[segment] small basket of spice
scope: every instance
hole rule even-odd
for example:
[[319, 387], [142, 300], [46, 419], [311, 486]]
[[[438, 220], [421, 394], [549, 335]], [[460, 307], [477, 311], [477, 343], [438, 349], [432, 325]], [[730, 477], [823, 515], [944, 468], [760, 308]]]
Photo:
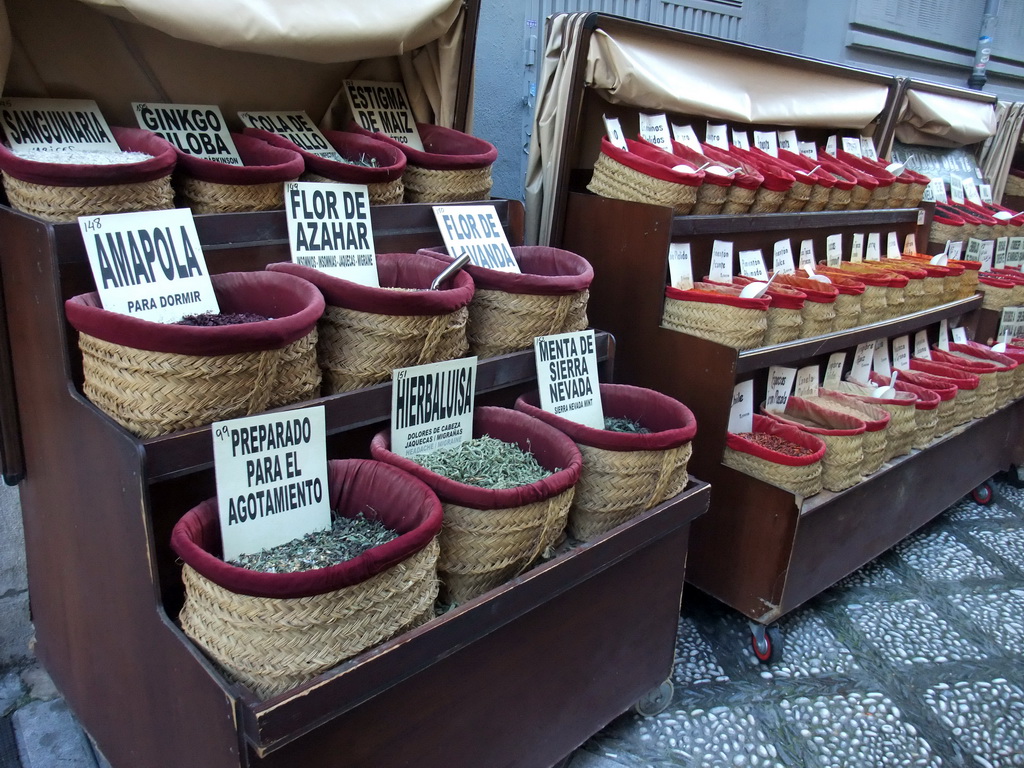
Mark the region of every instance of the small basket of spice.
[[371, 205], [402, 204], [404, 195], [403, 175], [407, 164], [405, 154], [398, 148], [370, 136], [350, 132], [334, 131], [324, 131], [323, 135], [342, 159], [338, 161], [320, 156], [300, 147], [285, 137], [265, 130], [246, 127], [245, 133], [270, 144], [297, 152], [303, 158], [305, 171], [299, 180], [310, 182], [336, 182], [366, 185]]
[[767, 327], [767, 311], [771, 303], [771, 297], [747, 298], [739, 296], [742, 288], [697, 281], [692, 289], [683, 290], [670, 286], [666, 287], [662, 321], [662, 326], [668, 329], [710, 340], [741, 350], [764, 346]]
[[[920, 416], [921, 403], [927, 400], [918, 391], [930, 392], [939, 398], [936, 407], [936, 421], [932, 435], [928, 439], [946, 434], [957, 425], [956, 402], [958, 387], [951, 379], [915, 370], [900, 370], [898, 374], [897, 385], [903, 384], [915, 388], [906, 390], [919, 394], [918, 411], [914, 416]], [[915, 436], [914, 448], [922, 448], [922, 436]]]
[[[913, 448], [922, 449], [931, 443], [935, 436], [939, 415], [938, 408], [941, 401], [939, 393], [928, 388], [910, 383], [904, 379], [902, 373], [897, 373], [897, 379], [893, 385], [898, 392], [909, 392], [917, 397], [914, 415], [914, 427], [912, 443]], [[870, 376], [871, 383], [877, 386], [885, 386], [889, 384], [889, 378], [873, 371]]]
[[855, 398], [837, 391], [820, 388], [817, 395], [803, 398], [809, 402], [817, 403], [830, 409], [849, 414], [864, 420], [866, 427], [863, 438], [863, 459], [862, 472], [866, 475], [876, 472], [888, 457], [889, 426], [892, 417], [889, 412], [880, 406], [862, 399]]
[[[495, 356], [533, 347], [533, 337], [584, 330], [588, 325], [587, 307], [589, 300], [589, 289], [594, 275], [593, 268], [583, 257], [573, 252], [548, 246], [512, 246], [511, 250], [521, 272], [515, 273], [469, 264], [464, 269], [473, 279], [475, 290], [469, 309], [467, 331], [470, 353], [483, 358]], [[418, 253], [451, 262], [447, 249], [442, 246], [422, 249]]]
[[[872, 177], [878, 182], [878, 186], [873, 189], [871, 197], [867, 205], [867, 209], [878, 209], [899, 206], [889, 204], [893, 193], [896, 177], [885, 169], [884, 165], [839, 149], [836, 153], [836, 158], [846, 166], [858, 172]], [[902, 204], [901, 200], [895, 202]]]
[[576, 444], [582, 455], [582, 469], [569, 514], [568, 531], [573, 538], [586, 541], [604, 533], [681, 492], [688, 483], [687, 465], [692, 452], [692, 439], [698, 427], [691, 411], [679, 401], [653, 390], [620, 384], [600, 384], [600, 395], [605, 417], [603, 430], [586, 426], [541, 409], [537, 391], [518, 397], [514, 408], [553, 426], [568, 435]]
[[[843, 262], [840, 267], [846, 274], [864, 282], [866, 286], [878, 287], [884, 295], [884, 305], [880, 306], [870, 305], [870, 313], [862, 300], [862, 324], [895, 318], [902, 314], [905, 301], [905, 290], [910, 278], [891, 270], [886, 270], [872, 262]], [[866, 318], [866, 313], [871, 319]]]
[[213, 274], [212, 283], [222, 314], [185, 318], [177, 324], [159, 323], [104, 310], [96, 291], [66, 300], [65, 309], [69, 323], [78, 331], [83, 367], [85, 396], [133, 434], [147, 438], [231, 418], [256, 414], [268, 409], [316, 397], [320, 391], [321, 375], [316, 361], [317, 323], [324, 310], [324, 299], [313, 284], [290, 275], [265, 272]]
[[748, 151], [731, 144], [728, 152], [745, 166], [751, 168], [762, 176], [763, 180], [750, 207], [749, 213], [772, 213], [780, 211], [796, 181], [795, 176], [776, 164], [765, 162]]
[[16, 153], [0, 144], [0, 168], [8, 201], [13, 208], [51, 222], [72, 222], [83, 216], [169, 209], [175, 205], [171, 177], [178, 156], [172, 144], [150, 132], [142, 129], [111, 127], [111, 132], [120, 149], [109, 151], [74, 151], [24, 150]]
[[726, 442], [722, 463], [740, 472], [805, 498], [817, 494], [822, 489], [822, 459], [826, 452], [825, 443], [818, 437], [796, 427], [759, 414], [753, 414], [753, 431], [744, 433], [727, 433]]
[[231, 135], [243, 164], [239, 167], [187, 154], [178, 150], [178, 160], [174, 181], [180, 200], [196, 214], [260, 211], [284, 208], [284, 182], [299, 180], [305, 162], [297, 152], [273, 145], [251, 136], [235, 133]]
[[872, 263], [877, 265], [883, 269], [893, 271], [906, 277], [908, 283], [903, 291], [904, 301], [899, 310], [901, 315], [920, 311], [932, 305], [928, 293], [932, 291], [933, 297], [941, 292], [941, 278], [929, 286], [928, 281], [928, 271], [921, 265], [899, 258], [890, 258], [886, 257]]
[[403, 177], [405, 203], [441, 203], [488, 200], [493, 185], [492, 167], [497, 157], [497, 149], [488, 141], [451, 128], [431, 124], [415, 123], [424, 148], [420, 150], [399, 142], [381, 133], [370, 133], [354, 122], [349, 125], [350, 131], [371, 136], [402, 150], [408, 162]]
[[371, 442], [371, 455], [405, 470], [427, 483], [442, 500], [445, 521], [439, 539], [441, 550], [437, 568], [442, 582], [442, 602], [463, 603], [521, 574], [563, 535], [582, 463], [579, 450], [567, 435], [539, 420], [512, 409], [486, 406], [475, 409], [472, 440], [453, 447], [405, 458], [391, 451], [389, 431], [380, 431]]
[[601, 142], [601, 150], [593, 169], [593, 175], [586, 189], [603, 197], [671, 207], [676, 215], [686, 215], [691, 213], [697, 201], [698, 191], [704, 181], [704, 172], [684, 162], [679, 157], [647, 143], [625, 138], [628, 150], [623, 150], [604, 137]]
[[861, 401], [880, 407], [889, 413], [891, 418], [887, 430], [885, 460], [908, 453], [912, 449], [916, 424], [916, 395], [907, 391], [891, 390], [883, 397], [878, 397], [876, 388], [870, 385], [851, 381], [842, 381], [837, 384], [835, 391]]
[[333, 520], [331, 530], [310, 534], [281, 546], [229, 562], [223, 561], [217, 498], [208, 499], [184, 515], [174, 527], [170, 544], [183, 563], [185, 602], [179, 617], [182, 628], [224, 671], [229, 679], [245, 684], [261, 699], [278, 695], [310, 680], [346, 660], [432, 618], [438, 590], [436, 572], [442, 516], [441, 502], [427, 485], [399, 469], [379, 462], [355, 459], [328, 462], [328, 496]]
[[[1014, 379], [1012, 391], [1012, 399], [1016, 399], [1024, 397], [1024, 346], [1021, 346], [1019, 340], [1013, 339], [1007, 344], [1006, 349], [1002, 354], [1016, 361], [1018, 365], [1014, 372]], [[972, 346], [978, 342], [971, 342]]]
[[[777, 279], [770, 284], [765, 294], [770, 300], [767, 312], [767, 325], [763, 344], [767, 346], [785, 343], [800, 338], [803, 321], [803, 312], [807, 295], [793, 287], [784, 285]], [[734, 276], [732, 285], [743, 287], [753, 282], [759, 282], [744, 276]], [[717, 285], [730, 285], [710, 280], [705, 277], [705, 283]]]
[[839, 292], [837, 287], [825, 282], [803, 277], [791, 273], [777, 275], [775, 282], [798, 290], [806, 296], [801, 312], [801, 324], [800, 337], [808, 338], [834, 332], [837, 313], [836, 302]]
[[951, 210], [941, 208], [937, 206], [934, 212], [928, 236], [928, 251], [944, 252], [947, 242], [962, 242], [966, 240], [964, 219]]
[[723, 165], [727, 170], [738, 169], [731, 174], [732, 184], [728, 189], [726, 199], [720, 211], [723, 215], [733, 215], [753, 212], [761, 189], [765, 181], [764, 176], [752, 165], [722, 149], [708, 144], [702, 144], [702, 152], [709, 160]]
[[[825, 210], [829, 204], [839, 180], [821, 166], [818, 162], [803, 155], [779, 148], [777, 158], [813, 178], [815, 182], [808, 200], [803, 209], [806, 212], [815, 212]], [[849, 203], [849, 195], [847, 194], [846, 199]], [[847, 189], [853, 186], [852, 182]], [[844, 179], [844, 187], [846, 183]]]
[[995, 377], [998, 387], [996, 398], [996, 407], [1000, 407], [1014, 399], [1016, 386], [1018, 361], [1009, 355], [999, 353], [980, 343], [970, 341], [966, 343], [951, 342], [949, 346], [949, 352], [969, 362], [978, 363], [989, 363], [996, 366]]
[[[702, 184], [698, 187], [696, 203], [691, 211], [691, 215], [716, 215], [721, 213], [730, 195], [730, 191], [734, 185], [734, 177], [741, 168], [735, 164], [725, 166], [716, 161], [678, 141], [672, 141], [672, 154], [684, 160], [689, 167], [702, 168], [704, 174]], [[744, 198], [748, 198], [747, 209], [753, 198], [753, 191], [745, 190]]]
[[[804, 210], [808, 204], [814, 205], [819, 201], [827, 200], [830, 187], [822, 186], [818, 181], [824, 181], [824, 177], [818, 177], [816, 173], [808, 173], [803, 169], [779, 159], [757, 148], [748, 149], [743, 156], [751, 158], [764, 173], [768, 168], [787, 174], [793, 178], [793, 183], [788, 189], [778, 209], [779, 212], [795, 212]], [[816, 203], [810, 203], [813, 197]]]
[[955, 265], [945, 265], [931, 264], [931, 257], [916, 253], [903, 255], [901, 260], [905, 263], [911, 264], [925, 270], [926, 276], [924, 280], [925, 296], [924, 301], [927, 308], [958, 299], [962, 288], [962, 281], [963, 267]]
[[468, 351], [466, 328], [475, 285], [466, 271], [460, 271], [437, 289], [431, 289], [432, 282], [448, 265], [442, 260], [417, 254], [383, 253], [375, 256], [380, 287], [363, 285], [305, 266], [287, 262], [271, 264], [266, 269], [278, 273], [287, 273], [307, 280], [318, 288], [324, 296], [326, 307], [318, 326], [318, 358], [323, 376], [323, 394], [330, 395], [370, 386], [389, 379], [394, 369], [459, 358]]
[[[861, 313], [862, 297], [865, 291], [865, 284], [854, 277], [837, 273], [821, 274], [827, 277], [837, 292], [834, 303], [835, 317], [833, 324], [833, 331], [847, 330], [858, 326], [861, 321]], [[798, 277], [814, 279], [804, 270], [797, 270], [794, 274]]]
[[[953, 426], [958, 426], [967, 422], [974, 418], [978, 400], [980, 380], [977, 375], [957, 366], [936, 360], [916, 358], [910, 360], [910, 372], [918, 372], [941, 378], [957, 387], [952, 418]], [[913, 383], [918, 383], [913, 379], [908, 379]]]
[[999, 311], [1010, 306], [1014, 306], [1016, 297], [1015, 292], [1016, 285], [1014, 281], [1004, 276], [989, 272], [979, 272], [977, 289], [983, 294], [982, 308], [995, 311]]
[[[878, 180], [843, 163], [831, 155], [819, 149], [817, 161], [823, 168], [837, 179], [837, 187], [841, 180], [845, 185], [853, 182], [849, 188], [849, 196], [845, 208], [839, 207], [832, 207], [832, 199], [827, 206], [827, 210], [861, 210], [867, 208], [874, 191], [878, 186]], [[842, 197], [837, 197], [834, 205], [839, 206], [842, 201]]]
[[781, 423], [796, 427], [815, 436], [824, 442], [827, 449], [822, 459], [822, 488], [837, 492], [853, 486], [860, 481], [864, 464], [863, 443], [866, 424], [861, 418], [829, 408], [818, 403], [812, 403], [799, 397], [789, 397], [784, 413], [766, 411], [762, 404], [763, 414]]
[[984, 361], [966, 354], [953, 352], [951, 343], [949, 351], [945, 351], [934, 345], [930, 353], [934, 362], [946, 364], [953, 368], [976, 376], [979, 380], [972, 418], [981, 418], [995, 411], [1000, 402], [1000, 373], [1005, 367], [992, 361]]

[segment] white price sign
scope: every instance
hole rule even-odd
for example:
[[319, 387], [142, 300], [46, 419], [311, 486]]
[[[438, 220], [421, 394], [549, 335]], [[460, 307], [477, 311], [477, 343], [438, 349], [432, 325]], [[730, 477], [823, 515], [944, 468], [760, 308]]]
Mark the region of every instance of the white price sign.
[[995, 240], [994, 263], [995, 268], [1006, 268], [1008, 260], [1009, 237], [1000, 237]]
[[924, 201], [929, 202], [936, 202], [947, 203], [948, 199], [946, 193], [944, 180], [940, 177], [931, 180], [925, 192]]
[[901, 255], [898, 238], [898, 234], [895, 232], [889, 232], [887, 236], [886, 249], [886, 257], [890, 259], [900, 259]]
[[1017, 313], [1020, 308], [1016, 307], [1006, 307], [1001, 311], [1000, 322], [997, 337], [1000, 342], [1009, 343], [1010, 338], [1017, 336]]
[[747, 132], [740, 130], [734, 130], [732, 131], [733, 143], [735, 146], [745, 150], [750, 150], [750, 145]]
[[692, 257], [690, 243], [680, 243], [672, 242], [669, 247], [668, 260], [671, 285], [681, 290], [691, 290], [694, 284], [692, 268]]
[[838, 149], [838, 137], [835, 135], [830, 135], [826, 142], [826, 153], [834, 157], [837, 153]]
[[765, 406], [765, 410], [781, 413], [785, 411], [793, 386], [797, 371], [793, 368], [778, 366], [770, 366], [768, 373], [768, 382]]
[[972, 261], [981, 261], [983, 241], [976, 238], [969, 238], [967, 244], [965, 259]]
[[22, 149], [35, 149], [49, 151], [75, 150], [109, 152], [121, 150], [96, 102], [92, 100], [72, 99], [8, 98], [0, 99], [0, 124], [11, 148], [16, 153]]
[[805, 270], [809, 268], [813, 270], [815, 262], [814, 246], [812, 240], [808, 239], [802, 241], [800, 246], [799, 261], [800, 268]]
[[963, 248], [963, 244], [962, 241], [947, 241], [946, 246], [946, 254], [949, 259], [960, 260]]
[[425, 150], [416, 125], [413, 110], [402, 83], [369, 81], [344, 80], [344, 88], [351, 111], [353, 120], [366, 130], [376, 133], [382, 133], [395, 141], [420, 151]]
[[866, 158], [874, 161], [878, 160], [877, 152], [871, 137], [861, 136], [859, 140], [860, 142], [862, 156]]
[[979, 184], [978, 189], [980, 199], [985, 203], [991, 204], [993, 202], [991, 185], [987, 184]]
[[593, 329], [534, 338], [534, 346], [540, 405], [542, 409], [577, 423], [596, 429], [604, 429], [604, 416], [598, 377], [595, 338]]
[[811, 159], [816, 161], [818, 160], [816, 145], [812, 142], [804, 142], [800, 141], [798, 144], [799, 153]]
[[938, 346], [940, 350], [949, 351], [949, 345], [950, 341], [949, 336], [949, 325], [947, 319], [941, 319], [939, 329]]
[[914, 357], [920, 359], [931, 360], [930, 347], [926, 328], [916, 332], [914, 346]]
[[379, 287], [372, 228], [370, 220], [370, 200], [367, 186], [338, 183], [286, 182], [284, 195], [291, 256], [293, 262], [366, 286]]
[[343, 158], [304, 111], [261, 111], [259, 112], [237, 112], [240, 122], [245, 126], [267, 131], [286, 138], [301, 149], [318, 157], [343, 163]]
[[728, 428], [728, 432], [736, 434], [752, 432], [753, 428], [754, 399], [753, 392], [753, 380], [747, 380], [734, 385]]
[[893, 339], [892, 346], [893, 368], [897, 370], [909, 370], [911, 355], [909, 335], [903, 335]]
[[742, 275], [759, 280], [768, 280], [768, 273], [763, 258], [761, 250], [749, 250], [747, 251], [739, 251], [738, 257], [740, 264], [740, 270]]
[[982, 271], [990, 271], [993, 267], [995, 247], [995, 240], [984, 240], [982, 242], [980, 259], [982, 266]]
[[916, 237], [914, 233], [909, 233], [906, 237], [904, 242], [903, 253], [905, 255], [912, 256], [917, 253]]
[[171, 104], [154, 104], [133, 102], [132, 107], [140, 127], [154, 133], [170, 142], [178, 149], [186, 154], [235, 166], [243, 165], [227, 126], [217, 105]]
[[796, 153], [799, 151], [799, 141], [795, 130], [778, 131], [778, 147], [785, 150]]
[[962, 183], [965, 197], [972, 203], [981, 207], [982, 201], [973, 178], [967, 176]]
[[671, 136], [667, 116], [663, 113], [650, 115], [642, 112], [639, 115], [639, 128], [640, 136], [652, 144], [669, 152], [672, 152]]
[[961, 326], [957, 326], [952, 329], [952, 339], [954, 343], [963, 344], [967, 344], [969, 340], [965, 328]]
[[850, 380], [863, 384], [869, 384], [875, 348], [875, 341], [859, 344], [856, 349], [852, 368], [849, 375]]
[[456, 259], [468, 253], [471, 263], [477, 266], [504, 272], [520, 273], [521, 271], [512, 251], [494, 205], [464, 205], [460, 206], [434, 206], [433, 211], [449, 256]]
[[950, 180], [950, 191], [949, 195], [954, 203], [962, 204], [965, 202], [964, 187], [964, 181], [955, 175], [951, 175]]
[[1017, 267], [1021, 266], [1024, 261], [1024, 237], [1011, 237], [1009, 240], [1007, 260], [1008, 266]]
[[401, 456], [409, 457], [436, 450], [457, 446], [472, 439], [477, 356], [397, 369], [392, 373], [391, 430], [392, 451]]
[[604, 115], [603, 120], [605, 124], [606, 134], [609, 140], [613, 145], [622, 150], [628, 151], [628, 147], [618, 118]]
[[864, 241], [864, 233], [856, 233], [852, 235], [851, 254], [850, 262], [859, 263], [863, 261]]
[[716, 282], [731, 283], [733, 278], [733, 243], [729, 241], [723, 241], [715, 240], [713, 245], [709, 276], [711, 280]]
[[817, 396], [819, 389], [819, 377], [820, 373], [818, 365], [809, 365], [798, 370], [796, 376], [796, 381], [794, 389], [794, 394], [798, 397], [805, 398]]
[[729, 149], [728, 132], [727, 126], [723, 124], [714, 124], [709, 121], [706, 127], [706, 144], [725, 150]]
[[671, 128], [674, 140], [681, 143], [697, 152], [701, 152], [702, 148], [698, 139], [691, 125], [682, 125], [672, 124]]
[[842, 137], [842, 146], [843, 150], [857, 157], [862, 157], [861, 143], [859, 137]]
[[835, 352], [830, 355], [825, 374], [823, 383], [825, 388], [830, 389], [836, 389], [842, 380], [842, 372], [845, 364], [846, 356], [846, 352]]
[[865, 261], [880, 261], [880, 233], [875, 232], [868, 235], [865, 253]]
[[327, 474], [327, 457], [324, 406], [317, 406], [279, 413], [271, 413], [212, 423], [211, 428], [223, 559], [227, 561], [286, 543], [313, 532], [331, 528], [331, 513]]
[[872, 362], [874, 371], [887, 378], [891, 376], [892, 369], [889, 356], [887, 338], [876, 339]]
[[778, 158], [778, 140], [776, 132], [772, 131], [753, 131], [754, 146], [764, 152], [774, 157]]
[[790, 240], [786, 239], [778, 241], [774, 244], [773, 255], [773, 270], [785, 274], [793, 273], [795, 270], [794, 260]]
[[826, 262], [829, 267], [839, 267], [842, 260], [842, 234], [827, 235], [826, 242]]

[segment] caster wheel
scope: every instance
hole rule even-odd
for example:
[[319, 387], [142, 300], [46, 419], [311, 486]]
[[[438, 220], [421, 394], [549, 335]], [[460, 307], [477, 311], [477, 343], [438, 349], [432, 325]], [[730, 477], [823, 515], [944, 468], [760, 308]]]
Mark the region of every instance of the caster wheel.
[[781, 630], [777, 627], [764, 627], [759, 625], [751, 626], [751, 647], [756, 658], [762, 663], [769, 664], [781, 660], [783, 645]]
[[977, 503], [981, 505], [988, 505], [993, 501], [994, 493], [991, 484], [986, 481], [971, 491], [971, 498]]
[[672, 699], [674, 691], [674, 687], [671, 680], [666, 680], [657, 687], [653, 689], [634, 704], [633, 709], [636, 713], [642, 716], [649, 717], [659, 714], [667, 708]]

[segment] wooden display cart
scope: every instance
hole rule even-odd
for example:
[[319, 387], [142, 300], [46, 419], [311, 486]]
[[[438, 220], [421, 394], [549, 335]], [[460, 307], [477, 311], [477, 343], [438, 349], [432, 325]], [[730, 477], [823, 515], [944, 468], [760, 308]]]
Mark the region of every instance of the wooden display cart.
[[[5, 473], [25, 477], [20, 484], [37, 655], [83, 725], [115, 768], [283, 766], [524, 766], [551, 766], [632, 704], [665, 705], [671, 671], [690, 522], [708, 505], [709, 487], [694, 479], [684, 493], [585, 545], [574, 547], [509, 582], [280, 696], [260, 702], [243, 686], [228, 683], [174, 622], [183, 597], [179, 565], [168, 543], [172, 525], [195, 503], [214, 494], [211, 429], [202, 427], [145, 440], [133, 437], [83, 397], [77, 338], [64, 319], [63, 300], [93, 287], [78, 224], [52, 224], [0, 207], [0, 258], [21, 429], [18, 456], [6, 455]], [[197, 216], [197, 228], [211, 272], [254, 270], [288, 257], [284, 212]], [[370, 435], [390, 418], [390, 383], [297, 404], [325, 406], [330, 458], [366, 455]], [[372, 209], [378, 251], [407, 250], [438, 243], [431, 207], [407, 205]], [[518, 393], [535, 385], [531, 350], [482, 360], [478, 375], [479, 400], [510, 405]], [[497, 208], [511, 243], [521, 243], [522, 206], [498, 200]], [[609, 375], [615, 341], [602, 331], [597, 345], [605, 376]]]
[[[734, 384], [747, 378], [755, 381], [755, 403], [763, 400], [768, 366], [826, 365], [830, 352], [854, 349], [858, 343], [929, 329], [934, 342], [940, 319], [980, 322], [980, 296], [966, 298], [885, 322], [745, 352], [661, 327], [670, 243], [690, 243], [696, 280], [708, 274], [713, 241], [731, 241], [735, 252], [758, 248], [770, 258], [774, 242], [789, 238], [795, 248], [809, 238], [819, 259], [825, 258], [827, 236], [841, 233], [848, 260], [852, 233], [897, 233], [900, 244], [911, 231], [923, 246], [934, 207], [726, 216], [675, 216], [670, 208], [598, 197], [586, 191], [604, 128], [602, 115], [619, 116], [626, 136], [636, 136], [640, 112], [666, 112], [672, 125], [691, 123], [700, 137], [707, 121], [753, 130], [794, 127], [803, 139], [822, 146], [830, 133], [872, 135], [879, 147], [891, 142], [898, 80], [893, 77], [597, 14], [579, 15], [550, 26], [563, 36], [550, 92], [538, 95], [539, 110], [555, 127], [531, 165], [544, 207], [531, 231], [550, 243], [580, 253], [594, 265], [591, 321], [615, 334], [622, 348], [617, 363], [622, 381], [662, 391], [691, 405], [701, 427], [695, 442], [694, 470], [712, 483], [711, 511], [693, 526], [687, 580], [749, 618], [755, 647], [766, 660], [779, 655], [781, 635], [766, 627], [888, 549], [1011, 462], [1012, 447], [1020, 442], [1024, 406], [1015, 404], [957, 430], [925, 449], [897, 458], [849, 490], [804, 499], [721, 465]], [[851, 115], [834, 97], [840, 91], [864, 102], [860, 115]], [[560, 107], [554, 118], [546, 109]]]

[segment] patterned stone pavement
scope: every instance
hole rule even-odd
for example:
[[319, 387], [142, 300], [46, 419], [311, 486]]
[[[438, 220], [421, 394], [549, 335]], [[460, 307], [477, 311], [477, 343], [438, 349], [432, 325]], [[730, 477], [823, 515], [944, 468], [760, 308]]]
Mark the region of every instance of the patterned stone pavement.
[[997, 480], [995, 501], [986, 507], [965, 498], [905, 541], [779, 622], [784, 639], [781, 661], [760, 665], [750, 648], [750, 633], [744, 617], [690, 589], [684, 597], [673, 678], [675, 691], [669, 708], [652, 718], [626, 713], [585, 744], [570, 760], [571, 768], [764, 767], [871, 768], [897, 766], [988, 768], [1024, 765], [1024, 490]]

